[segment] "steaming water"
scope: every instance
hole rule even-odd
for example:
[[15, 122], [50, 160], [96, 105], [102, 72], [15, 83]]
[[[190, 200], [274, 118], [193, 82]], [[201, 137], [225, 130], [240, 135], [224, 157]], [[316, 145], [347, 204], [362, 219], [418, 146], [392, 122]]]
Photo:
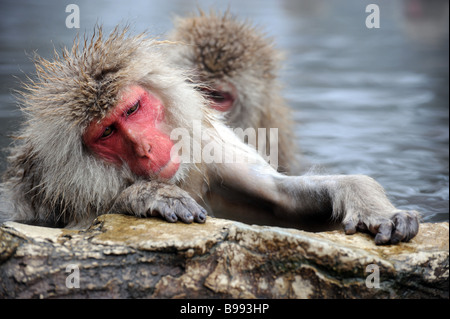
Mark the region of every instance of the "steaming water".
[[[20, 116], [11, 93], [33, 68], [29, 58], [35, 50], [41, 55], [49, 58], [54, 47], [69, 46], [77, 32], [90, 32], [97, 21], [108, 31], [118, 23], [130, 23], [136, 32], [147, 30], [162, 37], [172, 26], [171, 18], [176, 14], [183, 15], [197, 7], [226, 9], [263, 27], [274, 39], [275, 45], [287, 54], [281, 77], [285, 85], [284, 94], [295, 112], [297, 138], [305, 160], [313, 171], [330, 174], [368, 174], [375, 178], [384, 186], [395, 205], [403, 209], [414, 209], [423, 212], [425, 221], [449, 221], [449, 173], [448, 30], [448, 1], [425, 1], [427, 7], [421, 7], [411, 0], [380, 3], [380, 29], [369, 29], [365, 26], [367, 1], [354, 0], [341, 2], [316, 0], [302, 1], [197, 1], [161, 1], [134, 2], [131, 7], [128, 2], [70, 1], [80, 6], [81, 29], [77, 30], [65, 28], [65, 2], [1, 1], [0, 7], [0, 147], [6, 147], [9, 142], [8, 136], [18, 128]], [[0, 170], [5, 170], [5, 156], [2, 152], [0, 159]]]

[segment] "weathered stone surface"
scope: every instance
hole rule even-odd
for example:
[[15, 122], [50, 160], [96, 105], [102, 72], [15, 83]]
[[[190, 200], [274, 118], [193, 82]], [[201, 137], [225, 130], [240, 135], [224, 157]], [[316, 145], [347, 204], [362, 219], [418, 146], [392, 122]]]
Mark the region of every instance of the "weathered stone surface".
[[[4, 298], [75, 298], [79, 297], [154, 298], [421, 298], [448, 298], [449, 223], [422, 224], [419, 235], [410, 242], [394, 246], [375, 246], [370, 235], [360, 234], [347, 236], [341, 231], [314, 233], [273, 227], [251, 226], [228, 220], [209, 218], [206, 224], [170, 224], [155, 218], [143, 219], [120, 215], [102, 215], [88, 231], [78, 231], [38, 227], [9, 222], [0, 228], [0, 296]], [[66, 281], [71, 273], [71, 264], [79, 268], [79, 288], [67, 288]], [[365, 272], [368, 265], [379, 270], [379, 288], [369, 288], [375, 281], [376, 272]]]

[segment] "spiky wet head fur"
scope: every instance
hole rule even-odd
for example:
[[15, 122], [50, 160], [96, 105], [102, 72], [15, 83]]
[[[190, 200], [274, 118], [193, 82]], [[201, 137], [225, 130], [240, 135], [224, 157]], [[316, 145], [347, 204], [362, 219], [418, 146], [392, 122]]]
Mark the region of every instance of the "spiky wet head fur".
[[78, 39], [71, 50], [64, 49], [60, 55], [56, 53], [52, 62], [38, 57], [36, 63], [37, 76], [25, 86], [20, 99], [26, 120], [23, 128], [10, 151], [9, 166], [5, 175], [5, 187], [17, 207], [16, 220], [58, 222], [76, 224], [81, 221], [87, 221], [108, 210], [112, 200], [128, 185], [138, 179], [125, 167], [121, 168], [105, 163], [92, 155], [82, 142], [82, 134], [91, 121], [101, 120], [116, 104], [118, 94], [122, 88], [131, 84], [138, 84], [157, 94], [166, 106], [166, 120], [176, 127], [192, 127], [192, 119], [202, 119], [202, 109], [203, 101], [200, 95], [195, 96], [183, 73], [165, 63], [162, 42], [147, 38], [144, 34], [128, 36], [127, 31], [116, 28], [110, 35], [105, 37], [100, 27], [95, 29], [93, 37], [86, 38], [81, 46]]
[[212, 80], [219, 78], [233, 77], [243, 70], [256, 70], [262, 78], [275, 78], [278, 67], [279, 53], [275, 51], [270, 40], [259, 30], [248, 23], [239, 21], [228, 12], [220, 14], [211, 11], [208, 15], [200, 10], [199, 15], [185, 18], [177, 18], [175, 22], [177, 32], [172, 37], [177, 40], [190, 45], [193, 49], [186, 58], [195, 62], [195, 67], [200, 74], [203, 81]]

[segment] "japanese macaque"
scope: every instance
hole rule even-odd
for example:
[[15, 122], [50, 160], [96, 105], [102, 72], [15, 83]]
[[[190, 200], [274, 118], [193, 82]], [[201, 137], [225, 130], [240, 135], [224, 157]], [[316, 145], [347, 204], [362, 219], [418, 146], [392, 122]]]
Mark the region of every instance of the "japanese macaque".
[[[223, 113], [226, 123], [233, 128], [240, 128], [245, 131], [249, 128], [254, 130], [256, 137], [248, 138], [248, 143], [264, 153], [266, 146], [270, 144], [269, 130], [275, 127], [278, 131], [278, 151], [277, 164], [272, 158], [272, 164], [281, 172], [295, 172], [299, 170], [296, 158], [297, 153], [291, 111], [280, 94], [281, 88], [277, 78], [282, 56], [274, 47], [272, 40], [268, 38], [260, 31], [246, 22], [242, 22], [234, 18], [230, 13], [218, 14], [212, 12], [207, 15], [201, 10], [198, 15], [185, 18], [178, 17], [175, 21], [175, 30], [168, 36], [171, 40], [180, 42], [187, 45], [173, 46], [173, 61], [179, 65], [194, 71], [193, 81], [198, 84], [198, 89], [205, 93], [211, 107]], [[258, 140], [258, 129], [265, 129], [265, 138]]]
[[363, 229], [374, 234], [376, 244], [396, 243], [409, 240], [417, 234], [419, 225], [417, 212], [397, 210], [390, 202], [379, 184], [368, 176], [286, 176], [276, 171], [253, 149], [242, 142], [210, 109], [203, 95], [195, 89], [195, 84], [188, 81], [189, 75], [172, 65], [167, 59], [167, 51], [171, 44], [149, 38], [144, 34], [132, 36], [125, 31], [116, 29], [108, 36], [103, 36], [101, 28], [81, 45], [76, 41], [72, 50], [65, 49], [51, 61], [41, 58], [37, 60], [37, 76], [25, 85], [21, 98], [22, 107], [26, 120], [10, 151], [4, 185], [6, 194], [14, 203], [15, 208], [8, 219], [12, 220], [77, 228], [87, 227], [95, 217], [105, 213], [123, 213], [141, 217], [160, 216], [169, 222], [204, 223], [208, 217], [201, 198], [211, 185], [244, 193], [258, 201], [263, 201], [272, 206], [275, 216], [283, 216], [295, 220], [318, 214], [324, 214], [342, 223], [348, 235]]

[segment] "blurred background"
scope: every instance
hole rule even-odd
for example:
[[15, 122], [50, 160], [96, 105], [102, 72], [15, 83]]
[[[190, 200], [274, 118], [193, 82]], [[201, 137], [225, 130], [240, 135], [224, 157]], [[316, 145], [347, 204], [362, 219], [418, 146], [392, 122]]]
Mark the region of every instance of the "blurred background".
[[[309, 169], [326, 174], [366, 174], [375, 178], [384, 186], [395, 205], [402, 209], [414, 209], [423, 213], [425, 222], [449, 221], [449, 0], [344, 0], [280, 0], [276, 1], [244, 0], [211, 1], [193, 0], [90, 1], [86, 0], [46, 1], [0, 0], [0, 149], [0, 172], [6, 168], [4, 148], [10, 143], [9, 137], [20, 125], [20, 114], [12, 93], [34, 68], [31, 58], [34, 52], [51, 59], [53, 49], [71, 45], [76, 34], [91, 33], [95, 24], [102, 24], [107, 32], [120, 23], [130, 23], [134, 32], [147, 31], [162, 38], [171, 30], [174, 16], [195, 12], [197, 8], [228, 10], [240, 18], [250, 20], [274, 38], [276, 46], [286, 54], [286, 60], [280, 76], [284, 84], [284, 95], [295, 112], [297, 140]], [[80, 11], [80, 29], [67, 29], [65, 22], [68, 15], [65, 11], [68, 4], [78, 4]], [[369, 3], [378, 4], [380, 11], [380, 28], [367, 28], [365, 21], [369, 14], [365, 10]]]

